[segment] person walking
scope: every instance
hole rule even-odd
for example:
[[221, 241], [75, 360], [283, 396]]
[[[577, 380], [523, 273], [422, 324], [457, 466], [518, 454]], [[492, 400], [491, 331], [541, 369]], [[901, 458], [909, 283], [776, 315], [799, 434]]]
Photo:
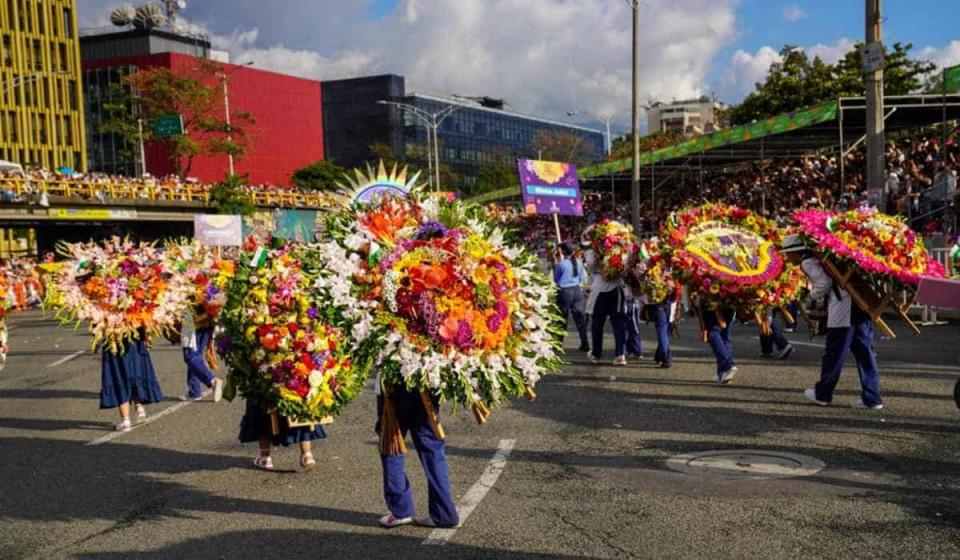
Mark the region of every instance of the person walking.
[[321, 423], [301, 424], [292, 425], [290, 419], [279, 415], [275, 410], [266, 411], [262, 405], [246, 399], [245, 413], [241, 420], [240, 429], [238, 438], [241, 443], [257, 442], [259, 446], [259, 453], [252, 463], [257, 469], [273, 471], [275, 467], [271, 455], [271, 446], [284, 446], [298, 445], [300, 453], [299, 467], [301, 472], [308, 472], [316, 468], [316, 461], [312, 453], [312, 441], [325, 439], [327, 434]]
[[[460, 520], [452, 495], [445, 453], [444, 435], [439, 423], [439, 401], [436, 396], [413, 392], [396, 385], [382, 385], [378, 375], [377, 384], [377, 419], [375, 430], [380, 437], [380, 452], [383, 475], [384, 498], [389, 512], [378, 520], [381, 527], [392, 528], [413, 523], [423, 526], [449, 528], [459, 526]], [[415, 504], [410, 484], [405, 471], [405, 446], [403, 441], [409, 431], [425, 474], [428, 490], [428, 516], [415, 518]]]
[[736, 315], [733, 309], [727, 308], [720, 308], [716, 309], [700, 309], [703, 325], [707, 334], [707, 340], [715, 357], [717, 364], [717, 379], [722, 384], [727, 384], [732, 381], [738, 370], [734, 356], [731, 335], [733, 323]]
[[583, 264], [575, 253], [575, 247], [568, 241], [560, 245], [559, 252], [559, 257], [553, 271], [554, 280], [558, 288], [557, 301], [563, 323], [564, 332], [566, 332], [568, 318], [572, 315], [580, 340], [579, 352], [589, 352], [589, 343], [587, 335], [587, 323], [584, 313], [584, 295], [581, 287], [585, 274]]
[[187, 392], [181, 400], [200, 400], [203, 396], [203, 387], [213, 388], [213, 402], [219, 402], [222, 397], [224, 384], [222, 380], [214, 374], [206, 356], [210, 352], [214, 329], [213, 322], [199, 309], [188, 309], [183, 313], [181, 328], [181, 344], [184, 362], [187, 366]]
[[785, 360], [793, 353], [794, 349], [778, 326], [776, 320], [773, 310], [766, 312], [761, 318], [766, 320], [768, 333], [759, 335], [761, 348], [760, 356], [764, 358], [773, 358], [781, 360]]
[[144, 423], [148, 417], [144, 405], [160, 402], [164, 397], [150, 358], [146, 333], [141, 329], [136, 339], [125, 341], [115, 354], [106, 346], [102, 347], [100, 409], [117, 408], [121, 420], [116, 426], [117, 431], [126, 432], [132, 430], [132, 423], [130, 419], [130, 404], [133, 403], [137, 414], [137, 423]]
[[599, 271], [599, 265], [596, 254], [591, 250], [584, 255], [588, 270], [592, 273], [591, 291], [586, 312], [591, 315], [592, 342], [590, 356], [590, 361], [595, 364], [599, 363], [602, 356], [603, 336], [606, 323], [609, 317], [613, 329], [614, 337], [615, 354], [614, 365], [626, 365], [626, 301], [623, 278], [619, 278], [611, 280], [605, 279]]
[[812, 283], [811, 297], [814, 301], [827, 297], [827, 326], [825, 346], [821, 364], [820, 380], [815, 386], [804, 391], [804, 397], [821, 407], [830, 405], [848, 353], [852, 353], [855, 359], [861, 383], [861, 396], [852, 402], [852, 407], [876, 410], [882, 409], [884, 405], [880, 392], [879, 380], [880, 376], [873, 347], [874, 324], [870, 316], [853, 303], [850, 294], [839, 287], [825, 271], [818, 258], [808, 249], [800, 236], [792, 234], [785, 238], [781, 251], [793, 264], [799, 264]]

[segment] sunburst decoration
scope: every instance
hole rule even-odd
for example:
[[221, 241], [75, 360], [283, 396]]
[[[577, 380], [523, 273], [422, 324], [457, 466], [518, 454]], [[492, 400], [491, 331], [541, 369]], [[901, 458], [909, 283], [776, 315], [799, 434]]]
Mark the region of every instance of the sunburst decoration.
[[399, 168], [395, 162], [390, 172], [387, 171], [381, 159], [376, 173], [368, 163], [366, 167], [366, 173], [359, 169], [354, 169], [355, 178], [345, 173], [346, 184], [340, 183], [341, 193], [344, 197], [346, 206], [350, 206], [357, 203], [371, 203], [384, 196], [395, 196], [406, 197], [413, 191], [422, 186], [418, 181], [420, 174], [419, 170], [408, 178], [407, 167]]

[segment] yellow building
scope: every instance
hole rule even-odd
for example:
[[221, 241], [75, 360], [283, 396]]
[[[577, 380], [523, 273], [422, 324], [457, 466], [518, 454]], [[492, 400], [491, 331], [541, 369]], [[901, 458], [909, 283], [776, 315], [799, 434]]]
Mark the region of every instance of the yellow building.
[[38, 166], [50, 169], [68, 167], [83, 172], [87, 168], [80, 57], [75, 0], [0, 0], [0, 158], [27, 166]]

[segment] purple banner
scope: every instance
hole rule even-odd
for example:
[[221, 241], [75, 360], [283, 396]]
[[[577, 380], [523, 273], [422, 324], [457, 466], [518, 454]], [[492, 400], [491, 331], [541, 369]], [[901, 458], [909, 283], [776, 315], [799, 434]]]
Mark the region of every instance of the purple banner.
[[550, 214], [583, 216], [583, 205], [581, 199], [576, 165], [568, 163], [520, 159], [518, 163], [522, 197], [525, 214]]

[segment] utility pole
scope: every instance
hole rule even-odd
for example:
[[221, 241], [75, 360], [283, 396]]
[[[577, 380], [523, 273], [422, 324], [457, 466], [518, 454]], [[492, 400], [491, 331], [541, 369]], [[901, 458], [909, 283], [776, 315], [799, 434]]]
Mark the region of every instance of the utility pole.
[[[866, 163], [867, 171], [866, 176], [868, 195], [871, 202], [877, 205], [881, 211], [886, 211], [885, 174], [885, 160], [883, 74], [883, 63], [881, 58], [878, 64], [867, 64], [868, 56], [864, 56], [864, 67], [866, 110]], [[865, 53], [869, 53], [871, 49], [878, 49], [883, 55], [882, 38], [881, 0], [865, 0], [866, 6], [865, 35]]]
[[639, 160], [640, 148], [639, 130], [640, 126], [639, 103], [639, 42], [638, 38], [639, 26], [639, 0], [629, 0], [630, 6], [633, 11], [632, 36], [632, 122], [633, 150], [633, 162], [631, 188], [631, 222], [635, 233], [640, 231], [640, 164]]

